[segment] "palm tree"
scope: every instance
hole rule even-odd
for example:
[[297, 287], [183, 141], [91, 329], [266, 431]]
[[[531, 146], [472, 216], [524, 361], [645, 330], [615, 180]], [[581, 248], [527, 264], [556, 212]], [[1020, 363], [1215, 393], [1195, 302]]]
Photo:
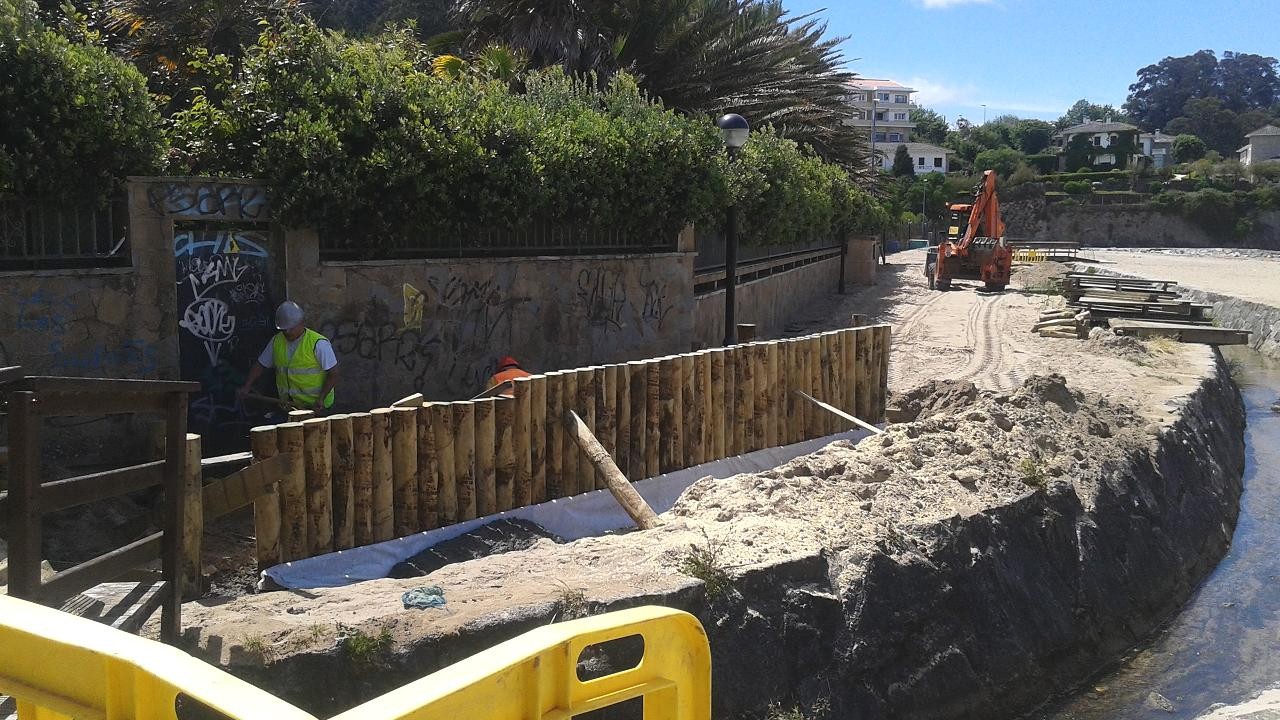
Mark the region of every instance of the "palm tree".
[[637, 74], [644, 88], [672, 108], [684, 113], [710, 115], [728, 111], [741, 113], [757, 124], [772, 123], [782, 134], [808, 145], [821, 155], [863, 176], [868, 168], [865, 138], [846, 124], [852, 113], [845, 100], [853, 73], [841, 69], [840, 38], [824, 38], [827, 26], [812, 14], [792, 18], [777, 0], [458, 0], [454, 21], [466, 29], [466, 47], [477, 48], [496, 41], [525, 52], [533, 66], [560, 65], [575, 73], [595, 72], [603, 81], [620, 69]]

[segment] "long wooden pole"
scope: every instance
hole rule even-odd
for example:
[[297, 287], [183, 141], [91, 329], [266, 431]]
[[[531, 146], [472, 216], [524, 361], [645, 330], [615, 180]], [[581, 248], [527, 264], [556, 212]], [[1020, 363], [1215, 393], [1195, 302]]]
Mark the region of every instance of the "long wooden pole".
[[329, 417], [331, 448], [332, 485], [333, 545], [335, 550], [345, 550], [353, 547], [355, 542], [354, 528], [355, 524], [354, 488], [355, 464], [353, 425], [352, 417], [345, 414], [337, 414]]
[[629, 477], [644, 478], [649, 477], [646, 458], [647, 438], [647, 402], [646, 397], [647, 363], [640, 361], [628, 362], [628, 388], [630, 412]]
[[692, 443], [691, 467], [707, 462], [711, 451], [712, 437], [710, 429], [710, 406], [711, 402], [710, 379], [710, 352], [701, 351], [691, 355], [693, 382], [690, 421], [690, 430]]
[[546, 481], [546, 499], [560, 498], [566, 496], [564, 465], [563, 424], [555, 419], [562, 416], [565, 406], [563, 401], [564, 375], [560, 370], [546, 373], [546, 412], [543, 416], [545, 425]]
[[435, 441], [434, 416], [430, 407], [425, 405], [417, 407], [417, 435], [416, 442], [418, 481], [417, 481], [419, 528], [423, 530], [436, 529], [439, 525], [439, 464]]
[[394, 509], [394, 452], [393, 447], [392, 408], [379, 408], [371, 411], [372, 436], [373, 440], [373, 477], [371, 499], [371, 526], [374, 543], [389, 540], [395, 537]]
[[548, 414], [548, 380], [545, 375], [534, 375], [529, 382], [530, 396], [529, 423], [530, 447], [530, 465], [531, 503], [540, 503], [548, 500], [547, 474], [548, 450], [547, 422]]
[[[807, 365], [809, 376], [809, 384], [812, 389], [811, 394], [815, 396], [822, 395], [824, 390], [822, 360], [822, 339], [820, 335], [813, 335], [808, 338], [809, 353], [807, 357]], [[808, 415], [810, 432], [809, 438], [817, 438], [826, 435], [827, 421], [825, 414], [815, 407], [810, 407]]]
[[[593, 434], [597, 431], [598, 414], [596, 404], [596, 386], [598, 381], [597, 372], [599, 368], [592, 366], [579, 369], [577, 373], [578, 402], [577, 406], [581, 417]], [[574, 453], [578, 461], [579, 492], [587, 492], [603, 485], [603, 477], [597, 478], [596, 470], [591, 464], [584, 462], [585, 459], [575, 447]]]
[[842, 338], [840, 372], [842, 376], [842, 383], [844, 390], [841, 407], [850, 413], [856, 413], [856, 401], [857, 389], [855, 363], [856, 343], [856, 330], [846, 329], [841, 332]]
[[352, 426], [354, 465], [353, 486], [353, 502], [354, 506], [353, 537], [355, 548], [374, 542], [372, 523], [374, 461], [374, 449], [372, 415], [368, 413], [355, 413], [350, 415]]
[[285, 423], [277, 426], [278, 452], [290, 456], [290, 464], [279, 485], [281, 493], [281, 538], [282, 562], [307, 558], [307, 499], [305, 466], [303, 454], [303, 428], [301, 423]]
[[681, 384], [680, 402], [681, 412], [682, 443], [680, 469], [691, 467], [698, 464], [697, 458], [700, 451], [701, 429], [695, 421], [701, 403], [696, 393], [697, 383], [696, 363], [693, 354], [688, 353], [679, 356], [679, 365]]
[[661, 419], [662, 410], [661, 391], [661, 361], [654, 359], [645, 362], [645, 389], [646, 425], [645, 456], [646, 476], [651, 477], [657, 476], [661, 471], [661, 448], [662, 442]]
[[307, 547], [308, 557], [332, 552], [332, 492], [331, 439], [328, 418], [312, 418], [303, 421], [305, 470], [307, 493]]
[[452, 525], [458, 521], [458, 486], [454, 445], [455, 431], [453, 407], [451, 403], [433, 403], [426, 407], [431, 413], [438, 473], [437, 490], [437, 519], [440, 526]]
[[513, 507], [515, 492], [515, 479], [517, 471], [517, 464], [514, 443], [514, 430], [517, 400], [511, 397], [499, 397], [494, 400], [495, 450], [495, 494], [496, 504], [495, 511], [506, 511]]
[[871, 432], [874, 434], [884, 434], [885, 431], [861, 420], [856, 417], [837, 408], [810, 396], [800, 391], [796, 391], [796, 394], [803, 399], [811, 403], [839, 420], [843, 420], [853, 425]]
[[735, 427], [737, 423], [737, 346], [723, 347], [724, 379], [724, 402], [722, 416], [723, 430], [725, 434], [725, 457], [737, 456], [741, 451], [737, 444]]
[[718, 460], [727, 457], [725, 431], [725, 352], [723, 348], [717, 348], [709, 351], [709, 402], [703, 406], [707, 409], [705, 421], [710, 433], [710, 447], [707, 452], [707, 460]]
[[511, 445], [513, 453], [513, 471], [511, 507], [523, 507], [533, 504], [532, 495], [531, 419], [532, 399], [532, 378], [519, 378], [513, 384], [514, 403], [511, 430]]
[[754, 398], [753, 351], [750, 345], [739, 345], [734, 347], [735, 357], [735, 372], [736, 414], [734, 428], [734, 444], [736, 454], [744, 454], [754, 449]]
[[[824, 370], [824, 375], [828, 380], [829, 393], [825, 401], [838, 406], [843, 395], [843, 387], [841, 381], [841, 374], [839, 370], [839, 359], [841, 354], [839, 333], [832, 331], [824, 334], [824, 343], [827, 350], [828, 363]], [[840, 428], [837, 420], [833, 419], [828, 428], [829, 432], [838, 432]]]
[[856, 409], [853, 413], [860, 418], [866, 420], [871, 418], [874, 399], [872, 392], [871, 371], [871, 361], [873, 346], [873, 337], [874, 331], [869, 327], [861, 327], [856, 330], [856, 367], [858, 394]]
[[476, 516], [486, 516], [497, 512], [496, 469], [496, 435], [495, 398], [486, 398], [473, 401], [474, 411], [475, 492]]
[[[617, 378], [617, 365], [606, 365], [599, 369], [597, 377], [597, 438], [611, 458], [617, 458]], [[605, 478], [603, 472], [597, 471], [597, 487], [601, 487]]]
[[185, 489], [183, 501], [183, 541], [181, 570], [183, 577], [182, 584], [185, 599], [192, 599], [200, 597], [202, 593], [202, 539], [204, 533], [202, 463], [201, 435], [188, 433], [185, 437], [186, 451], [184, 474]]
[[892, 328], [887, 325], [877, 326], [876, 330], [879, 340], [876, 346], [880, 353], [879, 358], [877, 385], [878, 389], [877, 405], [875, 411], [875, 418], [877, 422], [883, 421], [885, 417], [888, 393], [889, 364], [891, 360]]
[[452, 402], [454, 429], [454, 452], [458, 522], [473, 519], [477, 516], [476, 485], [476, 436], [475, 401]]
[[615, 447], [612, 454], [624, 476], [633, 477], [630, 469], [632, 452], [631, 437], [630, 380], [631, 365], [626, 363], [613, 366], [616, 374], [614, 391], [615, 429]]
[[660, 446], [660, 472], [668, 473], [678, 468], [681, 463], [681, 427], [682, 417], [679, 402], [681, 390], [681, 380], [678, 357], [670, 356], [659, 359], [659, 373], [660, 425], [661, 429]]
[[393, 519], [395, 537], [403, 537], [419, 531], [418, 503], [417, 430], [417, 407], [394, 407], [392, 411], [392, 441], [394, 502]]
[[616, 466], [609, 454], [596, 438], [592, 435], [586, 425], [576, 413], [570, 411], [566, 416], [564, 421], [576, 443], [581, 449], [591, 465], [599, 469], [606, 479], [606, 486], [641, 531], [655, 528], [659, 523], [658, 517]]
[[[262, 570], [281, 563], [280, 532], [280, 498], [279, 483], [276, 483], [254, 501], [254, 518], [256, 553], [258, 568]], [[255, 462], [261, 462], [275, 456], [278, 450], [275, 426], [254, 427], [250, 432], [250, 445]]]

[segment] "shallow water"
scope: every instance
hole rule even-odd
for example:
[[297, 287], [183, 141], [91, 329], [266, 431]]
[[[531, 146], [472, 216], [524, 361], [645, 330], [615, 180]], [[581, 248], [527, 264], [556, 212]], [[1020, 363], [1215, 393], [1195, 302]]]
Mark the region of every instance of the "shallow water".
[[[1237, 704], [1280, 684], [1280, 415], [1270, 409], [1280, 395], [1280, 365], [1251, 350], [1232, 349], [1226, 356], [1239, 362], [1244, 375], [1239, 382], [1248, 415], [1244, 485], [1240, 516], [1229, 553], [1184, 608], [1148, 646], [1135, 652], [1116, 669], [1094, 680], [1076, 694], [1033, 716], [1047, 720], [1120, 720], [1146, 718], [1194, 719], [1216, 703]], [[1157, 692], [1168, 704], [1151, 695]]]

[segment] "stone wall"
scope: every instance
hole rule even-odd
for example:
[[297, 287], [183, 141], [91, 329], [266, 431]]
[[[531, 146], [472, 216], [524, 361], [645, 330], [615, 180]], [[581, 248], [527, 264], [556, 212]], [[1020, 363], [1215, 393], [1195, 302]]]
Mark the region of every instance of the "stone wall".
[[[838, 291], [840, 258], [832, 258], [740, 285], [736, 289], [736, 319], [738, 323], [754, 323], [758, 337], [771, 337], [780, 334], [788, 322], [800, 310], [818, 298]], [[694, 302], [694, 316], [695, 340], [704, 347], [716, 347], [724, 342], [724, 289], [697, 296]]]
[[1009, 237], [1037, 240], [1076, 240], [1086, 247], [1236, 247], [1280, 249], [1280, 212], [1263, 212], [1253, 232], [1242, 238], [1211, 234], [1195, 224], [1174, 213], [1143, 206], [1119, 205], [1088, 205], [1046, 204], [1042, 198], [1003, 202], [1001, 208]]

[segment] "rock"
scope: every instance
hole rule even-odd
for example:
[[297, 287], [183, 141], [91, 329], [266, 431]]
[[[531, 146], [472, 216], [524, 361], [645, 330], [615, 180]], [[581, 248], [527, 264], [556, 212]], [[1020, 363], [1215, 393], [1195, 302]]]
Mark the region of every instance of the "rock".
[[1169, 713], [1175, 712], [1176, 706], [1164, 696], [1158, 692], [1152, 691], [1148, 695], [1145, 701], [1144, 705], [1149, 708]]

